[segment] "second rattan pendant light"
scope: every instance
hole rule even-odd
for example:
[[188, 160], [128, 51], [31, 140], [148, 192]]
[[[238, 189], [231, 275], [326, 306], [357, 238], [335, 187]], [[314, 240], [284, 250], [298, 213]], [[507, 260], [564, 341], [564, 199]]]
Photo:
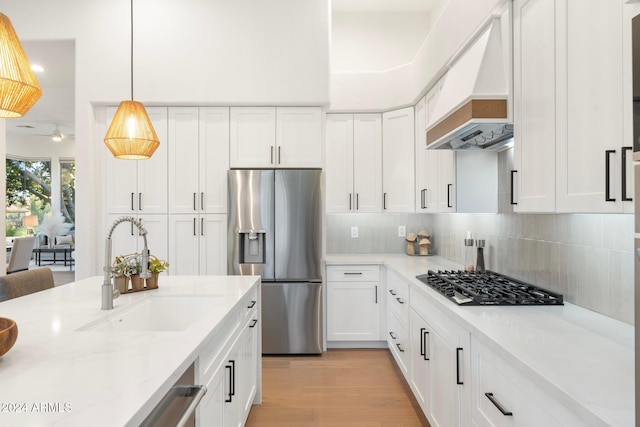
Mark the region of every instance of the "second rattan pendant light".
[[113, 119], [104, 139], [104, 142], [115, 157], [119, 159], [132, 160], [140, 160], [149, 159], [160, 144], [156, 133], [150, 120], [143, 104], [133, 99], [133, 0], [131, 0], [131, 55], [130, 59], [131, 75], [131, 100], [125, 100], [120, 103]]

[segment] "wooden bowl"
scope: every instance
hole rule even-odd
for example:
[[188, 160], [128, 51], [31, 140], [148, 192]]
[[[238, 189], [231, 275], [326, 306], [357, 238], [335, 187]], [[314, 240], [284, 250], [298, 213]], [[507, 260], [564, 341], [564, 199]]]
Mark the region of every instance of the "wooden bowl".
[[8, 352], [16, 342], [18, 334], [18, 330], [17, 325], [13, 320], [6, 318], [0, 317], [0, 356], [1, 356]]

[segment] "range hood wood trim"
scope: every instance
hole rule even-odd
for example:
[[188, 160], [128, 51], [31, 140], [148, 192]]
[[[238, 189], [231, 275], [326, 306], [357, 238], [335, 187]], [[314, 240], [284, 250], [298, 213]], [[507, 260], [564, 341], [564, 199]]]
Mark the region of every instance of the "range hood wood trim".
[[507, 119], [507, 99], [476, 99], [471, 100], [449, 115], [426, 133], [426, 145], [428, 146], [460, 126], [473, 119]]

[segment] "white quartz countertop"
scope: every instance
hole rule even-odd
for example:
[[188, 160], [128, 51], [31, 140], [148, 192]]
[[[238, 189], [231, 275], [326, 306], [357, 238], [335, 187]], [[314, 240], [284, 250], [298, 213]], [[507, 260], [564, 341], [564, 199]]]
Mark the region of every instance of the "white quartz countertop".
[[357, 255], [327, 255], [326, 265], [363, 264], [385, 264], [414, 284], [420, 293], [430, 298], [462, 326], [483, 342], [537, 382], [547, 394], [582, 418], [587, 425], [635, 426], [634, 375], [634, 328], [630, 325], [566, 302], [564, 306], [541, 306], [519, 307], [493, 306], [459, 306], [415, 278], [429, 270], [458, 269], [462, 266], [438, 256], [420, 257], [414, 256], [377, 254]]
[[[196, 358], [199, 347], [215, 330], [228, 313], [260, 279], [254, 276], [171, 276], [161, 275], [158, 289], [122, 295], [114, 301], [114, 310], [100, 310], [102, 277], [93, 277], [44, 291], [0, 303], [0, 316], [14, 319], [18, 326], [18, 339], [13, 348], [0, 359], [0, 426], [110, 426], [137, 425]], [[182, 331], [101, 331], [85, 330], [86, 326], [117, 318], [147, 298], [179, 296], [212, 296], [212, 309], [205, 312]]]

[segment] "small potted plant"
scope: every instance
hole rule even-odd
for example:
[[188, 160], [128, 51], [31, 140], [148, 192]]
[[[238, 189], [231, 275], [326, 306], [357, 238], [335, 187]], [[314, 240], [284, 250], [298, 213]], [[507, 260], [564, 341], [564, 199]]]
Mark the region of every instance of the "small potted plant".
[[151, 254], [149, 262], [149, 270], [152, 276], [146, 279], [146, 285], [147, 289], [154, 289], [158, 287], [158, 275], [169, 267], [169, 263], [164, 260], [160, 259]]
[[116, 288], [118, 289], [120, 293], [127, 293], [128, 291], [129, 280], [132, 273], [131, 267], [127, 260], [124, 256], [117, 256], [113, 264], [112, 269], [112, 275], [114, 276], [114, 280]]
[[135, 255], [136, 256], [131, 256], [128, 260], [129, 265], [131, 273], [131, 283], [133, 291], [139, 291], [144, 289], [144, 280], [140, 277], [141, 269], [142, 271], [141, 262], [139, 256]]

